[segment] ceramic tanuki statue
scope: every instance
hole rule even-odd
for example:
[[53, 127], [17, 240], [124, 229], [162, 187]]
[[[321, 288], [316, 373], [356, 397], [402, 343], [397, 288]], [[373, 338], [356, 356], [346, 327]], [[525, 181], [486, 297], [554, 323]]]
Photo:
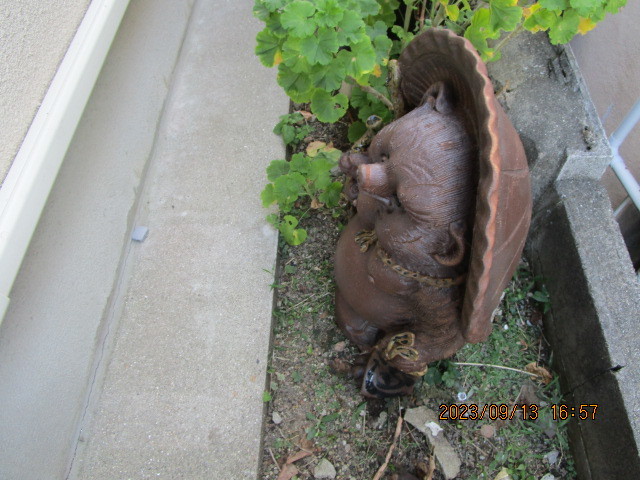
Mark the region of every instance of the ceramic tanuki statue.
[[469, 42], [446, 30], [429, 30], [414, 39], [399, 58], [401, 106], [407, 113], [382, 129], [372, 140], [367, 152], [344, 153], [339, 166], [352, 179], [346, 190], [356, 206], [357, 214], [350, 220], [339, 240], [335, 259], [336, 293], [336, 320], [344, 332], [368, 357], [361, 389], [364, 395], [378, 397], [411, 393], [415, 380], [426, 372], [428, 363], [450, 356], [466, 343], [484, 341], [490, 332], [492, 314], [519, 261], [529, 225], [531, 202], [528, 167], [520, 139], [496, 99], [484, 65]]

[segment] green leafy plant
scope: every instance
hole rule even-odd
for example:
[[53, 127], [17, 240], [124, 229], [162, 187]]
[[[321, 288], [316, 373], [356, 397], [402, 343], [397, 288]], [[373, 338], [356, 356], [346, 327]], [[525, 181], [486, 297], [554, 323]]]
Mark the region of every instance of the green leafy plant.
[[[479, 1], [473, 10], [473, 15], [469, 17], [469, 3], [465, 0], [448, 5], [448, 0], [441, 0], [439, 10], [445, 9], [443, 24], [462, 34], [472, 42], [485, 61], [499, 60], [501, 47], [516, 33], [524, 29], [533, 33], [547, 30], [552, 44], [563, 44], [569, 42], [577, 33], [584, 34], [591, 30], [605, 17], [606, 13], [615, 13], [626, 4], [626, 0], [540, 0], [536, 2], [511, 0], [490, 0], [487, 5]], [[492, 46], [488, 45], [488, 40], [503, 38]], [[510, 33], [503, 37], [504, 32]]]
[[278, 135], [282, 136], [284, 143], [288, 145], [297, 145], [313, 131], [312, 127], [306, 123], [304, 116], [299, 112], [294, 112], [292, 113], [281, 116], [278, 124], [274, 127], [273, 132]]
[[437, 386], [443, 385], [449, 388], [453, 388], [456, 384], [457, 381], [460, 376], [460, 373], [453, 363], [446, 359], [434, 362], [430, 364], [426, 374], [423, 378], [426, 383], [430, 385]]
[[261, 194], [262, 203], [266, 207], [276, 203], [282, 215], [272, 214], [267, 217], [268, 221], [278, 229], [287, 243], [297, 245], [305, 241], [308, 233], [302, 228], [298, 228], [300, 218], [306, 213], [298, 214], [302, 205], [302, 201], [306, 199], [310, 202], [308, 208], [316, 209], [324, 206], [332, 208], [338, 205], [342, 188], [342, 183], [333, 179], [331, 171], [337, 164], [341, 151], [323, 145], [318, 148], [307, 148], [307, 154], [299, 153], [293, 155], [291, 161], [281, 160], [274, 160], [267, 168], [267, 177], [269, 182]]
[[[401, 0], [365, 0], [255, 0], [254, 15], [265, 23], [265, 27], [257, 36], [256, 54], [265, 66], [278, 68], [278, 82], [294, 102], [310, 102], [312, 111], [321, 122], [335, 122], [345, 114], [349, 106], [354, 107], [362, 123], [370, 114], [377, 114], [386, 120], [390, 118], [389, 110], [392, 106], [386, 84], [388, 64], [417, 33], [428, 27], [446, 27], [470, 40], [486, 62], [500, 58], [500, 49], [512, 35], [524, 29], [531, 32], [548, 31], [552, 44], [567, 43], [575, 34], [588, 32], [609, 13], [615, 13], [626, 4], [625, 0]], [[350, 137], [355, 138], [362, 125], [357, 125]], [[354, 87], [350, 93], [345, 84]]]
[[364, 88], [374, 95], [370, 102], [384, 102], [387, 95], [385, 84], [386, 68], [393, 43], [387, 32], [395, 20], [395, 11], [399, 5], [399, 0], [256, 0], [253, 11], [255, 16], [265, 22], [266, 26], [257, 36], [256, 53], [264, 65], [278, 68], [278, 83], [295, 102], [310, 102], [312, 111], [321, 122], [335, 122], [344, 115], [349, 105], [347, 94], [338, 92], [345, 83]]

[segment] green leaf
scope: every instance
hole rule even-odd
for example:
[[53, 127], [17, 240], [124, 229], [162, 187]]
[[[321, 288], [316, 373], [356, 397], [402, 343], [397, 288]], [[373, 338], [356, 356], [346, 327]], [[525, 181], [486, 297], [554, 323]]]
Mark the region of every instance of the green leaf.
[[307, 440], [311, 440], [315, 438], [318, 434], [316, 427], [309, 427], [311, 428], [307, 429], [307, 434], [306, 436]]
[[456, 22], [458, 19], [460, 15], [460, 10], [458, 6], [454, 4], [451, 5], [447, 4], [445, 6], [445, 11], [448, 18], [454, 22]]
[[293, 72], [298, 73], [307, 73], [311, 68], [305, 56], [302, 54], [301, 49], [302, 40], [294, 37], [289, 37], [284, 43], [282, 47], [282, 63]]
[[262, 64], [268, 67], [274, 66], [274, 58], [280, 47], [280, 39], [273, 34], [266, 28], [259, 32], [256, 37], [257, 44], [255, 49], [255, 53], [259, 58]]
[[329, 66], [325, 67], [319, 65], [312, 67], [310, 74], [310, 78], [314, 86], [329, 92], [336, 90], [340, 88], [344, 79], [345, 79], [346, 73], [343, 63], [340, 59], [335, 59]]
[[293, 172], [286, 175], [281, 176], [275, 179], [273, 183], [274, 187], [274, 192], [281, 211], [285, 212], [289, 212], [300, 196], [305, 193], [304, 187], [306, 183], [305, 177], [297, 172]]
[[284, 143], [288, 145], [292, 143], [295, 140], [296, 136], [296, 129], [291, 125], [283, 125], [281, 131], [282, 129], [282, 135]]
[[382, 21], [378, 20], [371, 26], [367, 26], [365, 27], [367, 35], [371, 40], [379, 36], [387, 37], [387, 26]]
[[609, 0], [608, 2], [607, 0], [605, 7], [605, 11], [608, 13], [614, 14], [618, 12], [621, 8], [625, 6], [627, 2], [627, 0]]
[[570, 0], [570, 6], [575, 9], [579, 16], [584, 17], [591, 17], [592, 14], [603, 9], [604, 4], [604, 0]]
[[263, 207], [267, 208], [268, 207], [277, 201], [275, 193], [273, 184], [269, 183], [265, 187], [261, 193], [261, 198]]
[[288, 0], [262, 0], [262, 3], [272, 12], [274, 12], [279, 9], [283, 7], [287, 1]]
[[279, 222], [279, 215], [274, 213], [267, 215], [266, 219], [268, 223], [275, 227], [276, 228], [278, 228]]
[[298, 172], [305, 177], [309, 176], [310, 169], [310, 165], [311, 161], [305, 154], [301, 153], [297, 153], [292, 156], [290, 163], [290, 167], [292, 172]]
[[264, 391], [262, 397], [262, 401], [266, 403], [271, 401], [272, 400], [272, 396], [270, 392], [268, 391]]
[[270, 31], [276, 36], [282, 39], [287, 36], [287, 31], [282, 25], [280, 20], [280, 16], [279, 14], [273, 15], [265, 21], [266, 28]]
[[342, 154], [342, 151], [336, 148], [327, 147], [319, 151], [318, 154], [329, 160], [332, 164], [332, 168], [336, 166]]
[[324, 156], [318, 156], [310, 163], [309, 178], [313, 183], [314, 188], [316, 191], [323, 190], [329, 186], [331, 182], [330, 170], [336, 165]]
[[308, 75], [303, 72], [295, 72], [286, 65], [281, 63], [278, 67], [278, 73], [277, 80], [279, 85], [284, 89], [287, 94], [291, 95], [296, 93], [301, 94], [308, 92], [311, 88], [311, 82]]
[[316, 7], [319, 10], [315, 17], [316, 22], [319, 26], [330, 27], [336, 27], [344, 15], [344, 10], [340, 5], [337, 0], [318, 0]]
[[393, 45], [392, 40], [385, 35], [380, 35], [375, 37], [373, 41], [373, 45], [375, 50], [377, 63], [381, 64], [382, 63], [389, 58], [389, 53]]
[[389, 27], [395, 23], [396, 19], [396, 11], [400, 6], [400, 2], [397, 0], [378, 0], [378, 4], [380, 5], [380, 10], [378, 14], [374, 17], [377, 21], [381, 21]]
[[333, 54], [338, 52], [339, 48], [336, 31], [332, 29], [318, 29], [317, 34], [303, 39], [301, 43], [301, 52], [311, 65], [316, 65], [314, 64], [328, 65], [333, 58]]
[[403, 27], [398, 25], [395, 25], [391, 27], [392, 32], [398, 37], [404, 47], [414, 38], [415, 34], [405, 31]]
[[510, 31], [514, 30], [519, 23], [522, 17], [523, 9], [515, 4], [513, 0], [492, 0], [490, 3], [490, 20], [491, 28], [496, 31], [501, 30]]
[[538, 31], [545, 30], [549, 29], [557, 23], [559, 16], [554, 12], [541, 8], [536, 11], [528, 18], [523, 22], [523, 27], [528, 30], [534, 33]]
[[294, 228], [299, 224], [298, 220], [294, 217], [290, 215], [285, 215], [281, 224], [279, 228], [286, 242], [294, 246], [298, 245], [302, 243], [306, 240], [307, 236], [307, 231], [301, 228], [299, 229]]
[[568, 43], [578, 31], [580, 18], [575, 10], [567, 10], [554, 26], [549, 31], [549, 37], [552, 44], [561, 44]]
[[341, 182], [332, 182], [326, 189], [318, 198], [320, 202], [324, 203], [327, 207], [331, 208], [337, 206], [339, 202], [343, 186]]
[[273, 160], [266, 169], [267, 175], [268, 180], [271, 182], [275, 181], [279, 176], [285, 175], [289, 173], [290, 167], [289, 163], [285, 160]]
[[359, 0], [358, 3], [362, 18], [375, 15], [380, 11], [380, 6], [376, 0]]
[[340, 51], [339, 55], [346, 57], [346, 73], [357, 79], [363, 75], [369, 73], [374, 69], [376, 62], [376, 53], [369, 39], [365, 37], [365, 40], [351, 45], [351, 52], [344, 50]]
[[348, 135], [349, 142], [352, 143], [356, 142], [360, 138], [363, 136], [367, 129], [366, 125], [360, 121], [356, 121], [349, 126]]
[[536, 291], [532, 293], [531, 298], [532, 298], [538, 302], [543, 303], [545, 303], [550, 302], [550, 298], [548, 293], [544, 291]]
[[329, 414], [322, 417], [321, 419], [321, 423], [328, 423], [334, 421], [339, 418], [340, 414], [337, 412], [335, 413]]
[[289, 34], [302, 38], [311, 35], [315, 31], [316, 25], [312, 18], [316, 10], [314, 5], [308, 1], [304, 0], [295, 0], [285, 7], [281, 16], [281, 22], [283, 27], [291, 32]]
[[491, 12], [486, 8], [481, 8], [477, 10], [472, 18], [471, 23], [465, 32], [464, 37], [468, 39], [472, 43], [484, 60], [487, 60], [492, 53], [494, 51], [488, 47], [487, 39], [491, 38], [494, 39], [499, 36], [499, 32], [497, 32], [492, 28], [490, 20]]
[[270, 16], [271, 12], [263, 2], [259, 0], [257, 0], [254, 5], [252, 12], [255, 17], [262, 21], [266, 21]]
[[346, 10], [344, 13], [343, 18], [340, 22], [338, 28], [338, 40], [341, 45], [347, 45], [353, 42], [361, 40], [365, 34], [365, 25], [362, 19], [358, 13], [351, 10]]
[[[357, 109], [358, 118], [364, 123], [369, 116], [374, 115], [380, 116], [386, 124], [391, 119], [392, 115], [388, 108], [381, 102], [370, 94], [366, 93], [361, 88], [354, 88], [349, 103]], [[376, 86], [381, 93], [386, 93], [385, 89]]]
[[552, 10], [561, 11], [567, 9], [569, 6], [569, 0], [539, 0], [540, 6], [548, 10]]
[[333, 96], [328, 92], [318, 89], [311, 95], [311, 109], [316, 115], [319, 121], [327, 123], [332, 123], [336, 121], [345, 114], [348, 104], [348, 98], [343, 94], [338, 94]]

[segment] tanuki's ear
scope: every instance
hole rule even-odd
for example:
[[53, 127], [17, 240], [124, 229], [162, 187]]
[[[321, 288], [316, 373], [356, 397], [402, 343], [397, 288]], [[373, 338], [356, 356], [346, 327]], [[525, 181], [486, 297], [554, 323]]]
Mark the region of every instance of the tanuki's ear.
[[428, 88], [424, 95], [424, 99], [423, 103], [429, 103], [433, 109], [441, 113], [450, 113], [453, 109], [453, 98], [450, 89], [444, 82], [440, 81], [435, 83]]

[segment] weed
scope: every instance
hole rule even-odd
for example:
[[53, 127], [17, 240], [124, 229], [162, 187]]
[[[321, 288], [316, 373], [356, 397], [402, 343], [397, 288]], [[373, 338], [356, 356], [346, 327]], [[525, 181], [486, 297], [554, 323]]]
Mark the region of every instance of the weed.
[[269, 182], [261, 194], [263, 206], [267, 207], [275, 203], [283, 215], [271, 214], [267, 216], [267, 220], [279, 230], [286, 242], [292, 245], [299, 245], [307, 239], [307, 231], [303, 228], [298, 228], [299, 220], [306, 215], [306, 211], [300, 211], [301, 202], [304, 198], [309, 201], [309, 209], [317, 209], [323, 206], [330, 208], [337, 207], [342, 189], [342, 182], [334, 181], [331, 175], [331, 170], [336, 166], [341, 152], [336, 148], [325, 147], [312, 151], [310, 155], [298, 153], [292, 156], [291, 161], [281, 160], [273, 160], [267, 168], [267, 177]]
[[299, 112], [295, 112], [281, 116], [278, 124], [274, 127], [273, 132], [278, 135], [281, 135], [285, 144], [294, 146], [299, 144], [304, 139], [313, 131], [312, 127], [306, 123], [304, 116]]

